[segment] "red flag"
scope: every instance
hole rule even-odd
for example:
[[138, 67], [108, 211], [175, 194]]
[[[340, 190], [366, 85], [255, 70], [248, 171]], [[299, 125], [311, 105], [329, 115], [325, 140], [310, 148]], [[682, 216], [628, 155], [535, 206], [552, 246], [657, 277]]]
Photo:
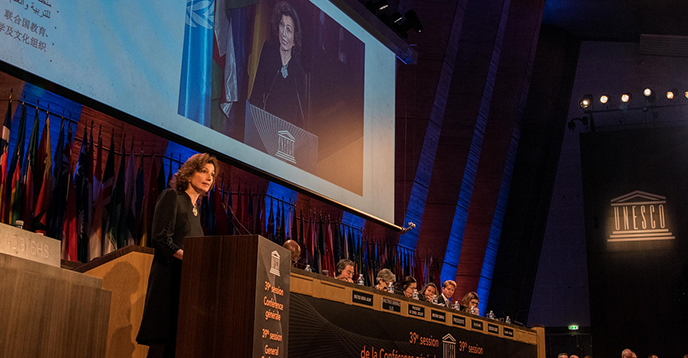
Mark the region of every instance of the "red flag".
[[[11, 102], [12, 100], [10, 95], [5, 119], [0, 137], [0, 207], [3, 207], [2, 212], [4, 213], [5, 200], [3, 200], [5, 196], [5, 189], [7, 181], [5, 174], [8, 168], [9, 146], [11, 123], [12, 113]], [[0, 219], [4, 219], [5, 216], [0, 214]]]
[[331, 223], [328, 217], [328, 222], [326, 228], [326, 242], [325, 257], [327, 261], [330, 272], [334, 277], [335, 273], [334, 250], [333, 235]]
[[3, 205], [3, 218], [7, 217], [8, 223], [14, 224], [17, 219], [20, 219], [23, 189], [21, 181], [21, 171], [24, 154], [24, 147], [26, 130], [27, 110], [26, 106], [22, 103], [22, 107], [20, 116], [20, 120], [18, 132], [18, 138], [12, 156], [12, 160], [9, 166], [10, 171], [7, 175], [9, 182], [7, 185], [7, 193], [6, 200], [11, 205]]
[[47, 217], [51, 202], [53, 189], [52, 180], [52, 158], [50, 136], [50, 123], [48, 114], [44, 127], [40, 142], [38, 159], [43, 161], [42, 165], [43, 173], [36, 173], [41, 175], [41, 187], [34, 212], [35, 216], [32, 226], [36, 232], [45, 234], [47, 231]]

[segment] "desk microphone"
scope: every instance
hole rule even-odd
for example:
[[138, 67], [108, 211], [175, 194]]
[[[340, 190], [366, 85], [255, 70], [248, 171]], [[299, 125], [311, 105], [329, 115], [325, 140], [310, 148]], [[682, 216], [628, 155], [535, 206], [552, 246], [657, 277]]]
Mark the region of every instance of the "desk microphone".
[[405, 228], [402, 227], [401, 232], [402, 235], [412, 230], [412, 229], [416, 227], [416, 225], [412, 222], [408, 222], [408, 226]]

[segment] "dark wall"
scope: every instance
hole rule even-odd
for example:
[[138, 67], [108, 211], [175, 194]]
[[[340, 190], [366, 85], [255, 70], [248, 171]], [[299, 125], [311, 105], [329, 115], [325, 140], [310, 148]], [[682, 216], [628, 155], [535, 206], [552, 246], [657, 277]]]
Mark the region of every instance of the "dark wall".
[[519, 144], [499, 249], [496, 261], [493, 285], [489, 305], [497, 312], [503, 312], [522, 322], [526, 323], [545, 228], [567, 115], [570, 93], [576, 70], [579, 42], [562, 31], [543, 26], [541, 30], [523, 122]]
[[[688, 265], [688, 245], [685, 234], [688, 229], [688, 193], [683, 184], [688, 176], [688, 143], [688, 127], [668, 127], [664, 128], [646, 128], [609, 132], [588, 133], [581, 135], [581, 154], [585, 209], [592, 330], [596, 355], [607, 356], [617, 355], [623, 348], [631, 348], [641, 356], [653, 352], [661, 356], [680, 356], [688, 351], [687, 329], [685, 269]], [[634, 240], [617, 242], [613, 240]]]

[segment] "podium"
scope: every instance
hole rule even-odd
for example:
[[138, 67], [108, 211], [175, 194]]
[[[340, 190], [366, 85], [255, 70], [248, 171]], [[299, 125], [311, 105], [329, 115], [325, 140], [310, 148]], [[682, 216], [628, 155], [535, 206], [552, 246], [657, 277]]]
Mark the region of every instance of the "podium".
[[185, 237], [177, 339], [176, 358], [202, 357], [259, 357], [270, 358], [287, 357], [287, 343], [289, 320], [290, 251], [258, 235]]

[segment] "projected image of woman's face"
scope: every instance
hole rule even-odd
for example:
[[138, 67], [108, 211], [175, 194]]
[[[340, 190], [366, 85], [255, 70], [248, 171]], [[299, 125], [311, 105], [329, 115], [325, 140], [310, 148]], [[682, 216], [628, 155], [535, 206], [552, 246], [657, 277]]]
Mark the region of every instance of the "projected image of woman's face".
[[283, 15], [279, 23], [279, 33], [280, 47], [282, 51], [289, 51], [293, 48], [294, 44], [294, 24], [293, 19], [289, 16]]

